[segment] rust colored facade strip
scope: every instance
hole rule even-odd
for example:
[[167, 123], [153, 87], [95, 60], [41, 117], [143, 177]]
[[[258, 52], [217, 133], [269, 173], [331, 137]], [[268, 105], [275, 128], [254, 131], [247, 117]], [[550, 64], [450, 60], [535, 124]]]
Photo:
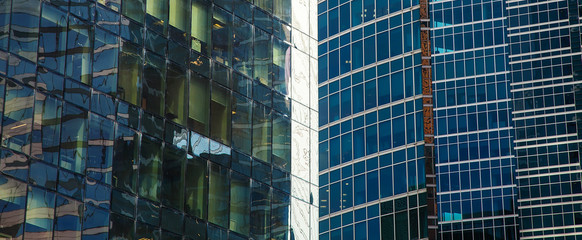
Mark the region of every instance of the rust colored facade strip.
[[420, 20], [421, 28], [420, 32], [421, 42], [422, 70], [421, 74], [422, 82], [423, 104], [423, 120], [424, 130], [425, 152], [425, 167], [427, 194], [427, 204], [428, 238], [431, 240], [436, 240], [438, 232], [436, 188], [434, 144], [434, 126], [432, 80], [431, 56], [430, 27], [429, 4], [428, 0], [420, 0]]

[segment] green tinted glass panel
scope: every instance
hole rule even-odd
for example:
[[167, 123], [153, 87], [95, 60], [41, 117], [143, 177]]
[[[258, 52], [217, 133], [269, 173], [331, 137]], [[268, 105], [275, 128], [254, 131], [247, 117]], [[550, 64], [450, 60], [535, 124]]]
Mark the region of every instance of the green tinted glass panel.
[[228, 211], [229, 189], [229, 185], [228, 170], [220, 165], [214, 164], [210, 164], [209, 180], [208, 203], [208, 221], [212, 223], [216, 224], [224, 228], [228, 227], [229, 216]]
[[161, 141], [152, 138], [144, 135], [142, 138], [140, 155], [139, 174], [139, 195], [154, 201], [159, 201], [159, 197], [161, 184], [162, 168], [162, 145]]
[[208, 135], [209, 128], [208, 123], [209, 119], [210, 93], [210, 83], [208, 79], [201, 76], [197, 74], [193, 74], [191, 77], [189, 87], [189, 113], [188, 125], [195, 131], [204, 135]]
[[117, 89], [117, 96], [121, 99], [138, 106], [138, 102], [141, 97], [141, 84], [142, 79], [141, 77], [143, 69], [143, 58], [142, 49], [137, 47], [130, 43], [126, 42], [121, 42], [121, 52], [119, 55], [119, 79]]
[[169, 24], [184, 32], [190, 32], [190, 19], [191, 15], [190, 12], [191, 8], [186, 6], [190, 6], [190, 0], [169, 0], [169, 11], [170, 9], [169, 18]]
[[191, 36], [193, 37], [192, 42], [192, 49], [201, 53], [209, 55], [210, 53], [211, 21], [212, 14], [211, 9], [211, 3], [206, 0], [192, 0], [191, 5]]
[[204, 159], [194, 156], [188, 156], [188, 160], [186, 168], [187, 175], [185, 181], [185, 211], [192, 215], [202, 219], [206, 219], [207, 197], [207, 181], [208, 177], [207, 170], [207, 163]]
[[231, 92], [217, 84], [214, 84], [212, 88], [211, 101], [210, 107], [211, 111], [211, 125], [210, 134], [212, 138], [224, 144], [230, 145], [231, 123]]
[[232, 171], [231, 177], [230, 190], [230, 216], [229, 229], [236, 232], [246, 235], [248, 235], [250, 230], [250, 197], [251, 191], [249, 178], [243, 176]]
[[182, 125], [186, 125], [187, 107], [187, 90], [186, 85], [188, 82], [188, 74], [186, 70], [179, 66], [172, 63], [168, 65], [167, 74], [167, 83], [165, 103], [166, 118], [167, 118], [177, 123]]

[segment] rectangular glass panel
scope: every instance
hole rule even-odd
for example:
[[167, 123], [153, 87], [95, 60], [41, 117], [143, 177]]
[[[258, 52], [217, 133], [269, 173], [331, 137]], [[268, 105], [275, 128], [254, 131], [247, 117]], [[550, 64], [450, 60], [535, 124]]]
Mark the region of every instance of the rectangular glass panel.
[[36, 98], [34, 118], [34, 124], [32, 136], [32, 145], [31, 156], [35, 157], [56, 165], [58, 158], [58, 150], [60, 135], [60, 124], [61, 118], [62, 102], [52, 97], [37, 93]]
[[274, 15], [280, 18], [280, 19], [289, 23], [291, 23], [292, 1], [293, 0], [275, 0], [277, 1], [273, 1], [274, 5], [273, 7]]
[[273, 88], [284, 94], [287, 94], [289, 89], [289, 83], [291, 71], [291, 49], [289, 45], [282, 41], [274, 38], [273, 45]]
[[197, 157], [188, 155], [188, 160], [186, 168], [187, 175], [185, 181], [186, 188], [185, 189], [185, 211], [197, 217], [202, 219], [206, 219], [207, 192], [207, 181], [208, 177], [207, 170], [207, 163], [204, 159]]
[[210, 87], [209, 79], [203, 77], [197, 74], [193, 74], [191, 77], [189, 87], [189, 114], [188, 125], [195, 131], [204, 135], [208, 135], [209, 129], [208, 123], [209, 119], [209, 115]]
[[235, 16], [234, 20], [233, 47], [233, 68], [239, 71], [248, 76], [252, 76], [253, 68], [253, 30], [252, 25], [247, 23], [241, 19]]
[[250, 229], [250, 201], [251, 193], [250, 182], [248, 178], [236, 173], [232, 172], [231, 171], [230, 197], [230, 219], [229, 230], [237, 232], [248, 236]]
[[29, 188], [28, 200], [26, 209], [29, 214], [26, 215], [26, 220], [25, 239], [45, 239], [49, 240], [52, 239], [53, 222], [54, 218], [55, 197], [54, 193], [45, 191], [37, 188]]
[[92, 85], [95, 89], [108, 94], [114, 95], [117, 89], [118, 57], [118, 53], [119, 41], [117, 36], [96, 28], [95, 33], [95, 38], [93, 56], [93, 72]]
[[290, 200], [289, 195], [282, 192], [277, 191], [273, 191], [272, 206], [272, 217], [271, 221], [272, 225], [271, 235], [271, 239], [281, 239], [279, 240], [287, 239], [288, 237], [289, 217], [290, 219], [289, 212], [290, 212], [289, 205]]
[[183, 211], [184, 201], [184, 192], [185, 174], [184, 170], [186, 166], [186, 152], [171, 145], [166, 145], [164, 152], [163, 169], [162, 192], [162, 203], [167, 206], [170, 206]]
[[212, 27], [212, 56], [216, 61], [228, 66], [232, 65], [231, 61], [232, 55], [232, 44], [233, 40], [232, 27], [233, 18], [231, 14], [219, 8], [215, 7], [213, 12]]
[[26, 58], [31, 61], [36, 62], [37, 57], [39, 22], [41, 1], [37, 0], [14, 0], [12, 4], [12, 24], [10, 34], [10, 51], [21, 56]]
[[251, 237], [255, 239], [270, 239], [271, 213], [271, 201], [272, 189], [267, 186], [268, 185], [263, 185], [257, 182], [253, 181], [252, 183], [251, 204]]
[[175, 64], [172, 63], [168, 65], [167, 74], [166, 103], [165, 101], [165, 105], [166, 111], [165, 117], [177, 123], [182, 125], [186, 125], [187, 105], [187, 91], [186, 84], [188, 81], [188, 72], [184, 69]]
[[146, 52], [146, 61], [144, 65], [143, 92], [141, 103], [143, 109], [147, 110], [159, 115], [162, 115], [164, 111], [164, 104], [166, 69], [166, 65], [164, 59], [157, 56], [150, 52]]
[[153, 201], [159, 201], [159, 197], [161, 185], [162, 171], [162, 145], [161, 141], [155, 139], [144, 135], [142, 138], [139, 165], [139, 195]]
[[231, 121], [231, 92], [225, 88], [222, 87], [217, 84], [213, 84], [211, 98], [211, 102], [210, 106], [211, 112], [211, 130], [210, 128], [211, 138], [212, 138], [224, 144], [230, 145]]
[[272, 55], [271, 53], [272, 47], [271, 35], [255, 27], [254, 54], [253, 64], [254, 70], [254, 78], [263, 84], [271, 87], [271, 80], [270, 75], [271, 71]]
[[134, 193], [136, 192], [137, 182], [137, 174], [139, 147], [139, 136], [137, 132], [121, 125], [117, 125], [115, 136], [113, 168], [113, 186]]
[[0, 212], [0, 232], [16, 240], [22, 239], [22, 233], [24, 229], [24, 225], [23, 225], [25, 218], [24, 214], [19, 214], [17, 213], [25, 211], [27, 196], [27, 185], [11, 178], [7, 178], [0, 174], [0, 191], [7, 194], [0, 194], [0, 209], [10, 209]]
[[71, 16], [69, 19], [69, 24], [67, 38], [66, 70], [66, 76], [89, 85], [92, 69], [91, 66], [92, 61], [91, 57], [93, 35], [92, 30], [92, 26], [78, 19]]
[[82, 217], [83, 207], [82, 203], [75, 200], [59, 196], [57, 196], [56, 205], [55, 217], [56, 217], [55, 221], [54, 238], [57, 239], [81, 239], [81, 223]]
[[272, 127], [271, 116], [271, 112], [270, 108], [265, 107], [259, 104], [255, 103], [253, 106], [253, 119], [252, 152], [253, 157], [261, 160], [266, 162], [270, 162], [271, 150], [271, 141], [272, 143], [271, 135]]
[[210, 164], [209, 181], [208, 204], [208, 221], [212, 223], [216, 224], [224, 228], [228, 228], [229, 213], [228, 215], [229, 185], [228, 170], [220, 165], [214, 164]]
[[[255, 5], [256, 5], [264, 10], [265, 10], [270, 13], [274, 12], [273, 11], [273, 0], [255, 0]], [[279, 0], [278, 0], [276, 1], [281, 1]]]
[[43, 3], [43, 8], [42, 17], [40, 25], [39, 48], [38, 64], [62, 74], [64, 73], [65, 65], [65, 58], [64, 53], [66, 49], [67, 21], [67, 15], [56, 8], [47, 3]]
[[2, 122], [2, 146], [21, 152], [26, 153], [30, 152], [30, 137], [32, 129], [34, 107], [34, 90], [30, 88], [11, 81], [7, 81], [6, 84], [5, 107]]
[[206, 0], [192, 0], [191, 11], [191, 36], [193, 37], [192, 42], [192, 49], [204, 54], [209, 55], [211, 50], [210, 46], [211, 26], [210, 28], [211, 16], [211, 3]]
[[87, 157], [88, 119], [88, 113], [85, 111], [70, 104], [65, 104], [63, 112], [62, 123], [61, 141], [60, 160], [60, 166], [66, 169], [79, 173], [84, 173], [85, 169], [85, 162]]
[[90, 117], [89, 127], [88, 146], [87, 175], [95, 179], [104, 183], [111, 184], [112, 176], [111, 167], [112, 169], [114, 134], [114, 122], [106, 118], [104, 118], [92, 113]]
[[141, 87], [143, 60], [142, 50], [139, 48], [128, 42], [121, 42], [121, 52], [119, 55], [119, 77], [117, 89], [117, 97], [130, 103], [137, 105], [141, 96]]
[[252, 108], [252, 102], [248, 99], [238, 94], [234, 94], [232, 108], [232, 144], [233, 148], [240, 150], [246, 154], [251, 155], [251, 150], [252, 116], [251, 110]]
[[279, 114], [274, 114], [273, 117], [272, 141], [273, 141], [272, 153], [272, 157], [273, 165], [287, 171], [291, 171], [291, 121], [287, 118]]
[[169, 9], [170, 10], [169, 17], [169, 24], [177, 28], [182, 31], [186, 32], [190, 32], [190, 16], [191, 18], [190, 12], [191, 8], [185, 6], [190, 6], [190, 0], [170, 0], [169, 3], [170, 4]]
[[122, 1], [122, 14], [138, 22], [143, 24], [145, 13], [145, 5], [144, 0], [126, 0]]
[[148, 16], [152, 16], [156, 19], [146, 19], [147, 21], [148, 26], [158, 26], [162, 25], [165, 33], [165, 27], [167, 26], [168, 18], [168, 0], [156, 0], [154, 1], [146, 1], [146, 11], [148, 15]]
[[12, 1], [10, 0], [1, 0], [0, 3], [0, 16], [0, 49], [5, 50], [3, 51], [8, 51], [9, 34], [11, 11], [11, 5]]

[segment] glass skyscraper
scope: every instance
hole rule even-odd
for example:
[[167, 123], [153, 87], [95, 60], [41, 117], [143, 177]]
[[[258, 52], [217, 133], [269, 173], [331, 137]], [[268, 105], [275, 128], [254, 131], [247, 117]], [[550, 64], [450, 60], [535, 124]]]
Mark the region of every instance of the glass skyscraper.
[[582, 239], [582, 195], [580, 175], [582, 171], [579, 158], [582, 140], [580, 80], [582, 70], [580, 32], [580, 3], [573, 1], [530, 2], [507, 1], [508, 22], [507, 35], [509, 46], [509, 63], [511, 71], [511, 91], [514, 102], [514, 108], [512, 113], [515, 130], [515, 154], [517, 161], [516, 181], [519, 189], [518, 209], [520, 220], [520, 235], [522, 239]]
[[396, 1], [378, 0], [326, 0], [318, 4], [319, 72], [319, 129], [320, 239], [417, 239], [430, 237], [436, 240], [435, 185], [433, 167], [433, 142], [432, 107], [429, 34], [428, 29], [428, 2], [413, 0]]
[[[328, 239], [582, 239], [582, 196], [579, 153], [582, 136], [581, 94], [582, 65], [580, 17], [580, 3], [575, 1], [463, 0], [433, 0], [425, 7], [423, 2], [376, 0], [329, 0], [320, 2], [318, 7], [320, 144], [320, 238]], [[437, 188], [437, 207], [431, 199], [432, 186]], [[439, 234], [415, 235], [417, 226], [422, 231]], [[411, 187], [411, 177], [416, 179], [417, 187]], [[411, 171], [411, 165], [403, 165], [416, 163], [417, 171]], [[419, 218], [414, 218], [418, 208]]]
[[0, 0], [0, 239], [318, 239], [318, 155], [317, 40], [317, 3], [313, 1], [267, 0], [65, 0], [59, 1], [23, 0]]
[[438, 201], [439, 231], [441, 239], [517, 239], [518, 221], [516, 209], [517, 189], [513, 178], [515, 170], [515, 157], [512, 150], [514, 130], [511, 120], [512, 104], [510, 92], [510, 76], [508, 63], [505, 0], [464, 1], [431, 1], [431, 23], [432, 61], [434, 74], [435, 118], [436, 171], [438, 180]]

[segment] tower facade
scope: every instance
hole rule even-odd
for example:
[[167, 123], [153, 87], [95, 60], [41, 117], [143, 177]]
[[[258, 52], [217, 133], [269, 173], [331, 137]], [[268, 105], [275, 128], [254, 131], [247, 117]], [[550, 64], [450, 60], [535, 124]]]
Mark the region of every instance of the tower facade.
[[[579, 150], [580, 146], [580, 79], [582, 68], [580, 48], [580, 4], [575, 1], [441, 1], [419, 2], [372, 0], [321, 0], [318, 7], [320, 143], [320, 235], [322, 239], [397, 239], [434, 238], [437, 230], [439, 239], [579, 239], [582, 216]], [[416, 236], [411, 212], [417, 210], [429, 221], [417, 223], [429, 234]], [[417, 188], [410, 187], [411, 167], [399, 164], [416, 164], [424, 160], [423, 174], [417, 171]], [[425, 199], [421, 205], [410, 204], [415, 195]], [[413, 146], [424, 150], [415, 154], [409, 149]], [[409, 22], [412, 26], [410, 35], [407, 29]], [[419, 135], [411, 139], [411, 132]]]
[[581, 171], [579, 158], [581, 138], [580, 123], [580, 88], [581, 54], [580, 50], [579, 3], [574, 1], [535, 2], [530, 5], [517, 1], [507, 1], [508, 23], [507, 35], [509, 42], [509, 64], [511, 71], [511, 92], [514, 104], [513, 119], [515, 130], [515, 154], [517, 161], [516, 179], [519, 190], [518, 208], [520, 220], [520, 235], [522, 239], [572, 239], [581, 237], [582, 211], [581, 198], [582, 194], [580, 175]]
[[405, 239], [436, 238], [435, 189], [433, 166], [432, 98], [431, 91], [430, 56], [428, 32], [428, 2], [410, 1], [375, 1], [365, 0], [345, 1], [329, 0], [320, 2], [318, 6], [319, 70], [319, 127], [320, 239]]
[[516, 239], [519, 224], [516, 210], [517, 190], [514, 178], [515, 168], [515, 159], [513, 148], [512, 99], [510, 93], [510, 70], [508, 62], [507, 23], [505, 7], [505, 1], [431, 1], [431, 28], [433, 48], [432, 63], [434, 72], [435, 120], [436, 133], [435, 138], [438, 191], [439, 231], [442, 239]]
[[0, 238], [17, 239], [312, 239], [318, 239], [317, 82], [316, 2], [283, 0], [150, 0], [76, 1], [2, 0], [0, 4], [0, 104], [1, 125], [0, 162]]

